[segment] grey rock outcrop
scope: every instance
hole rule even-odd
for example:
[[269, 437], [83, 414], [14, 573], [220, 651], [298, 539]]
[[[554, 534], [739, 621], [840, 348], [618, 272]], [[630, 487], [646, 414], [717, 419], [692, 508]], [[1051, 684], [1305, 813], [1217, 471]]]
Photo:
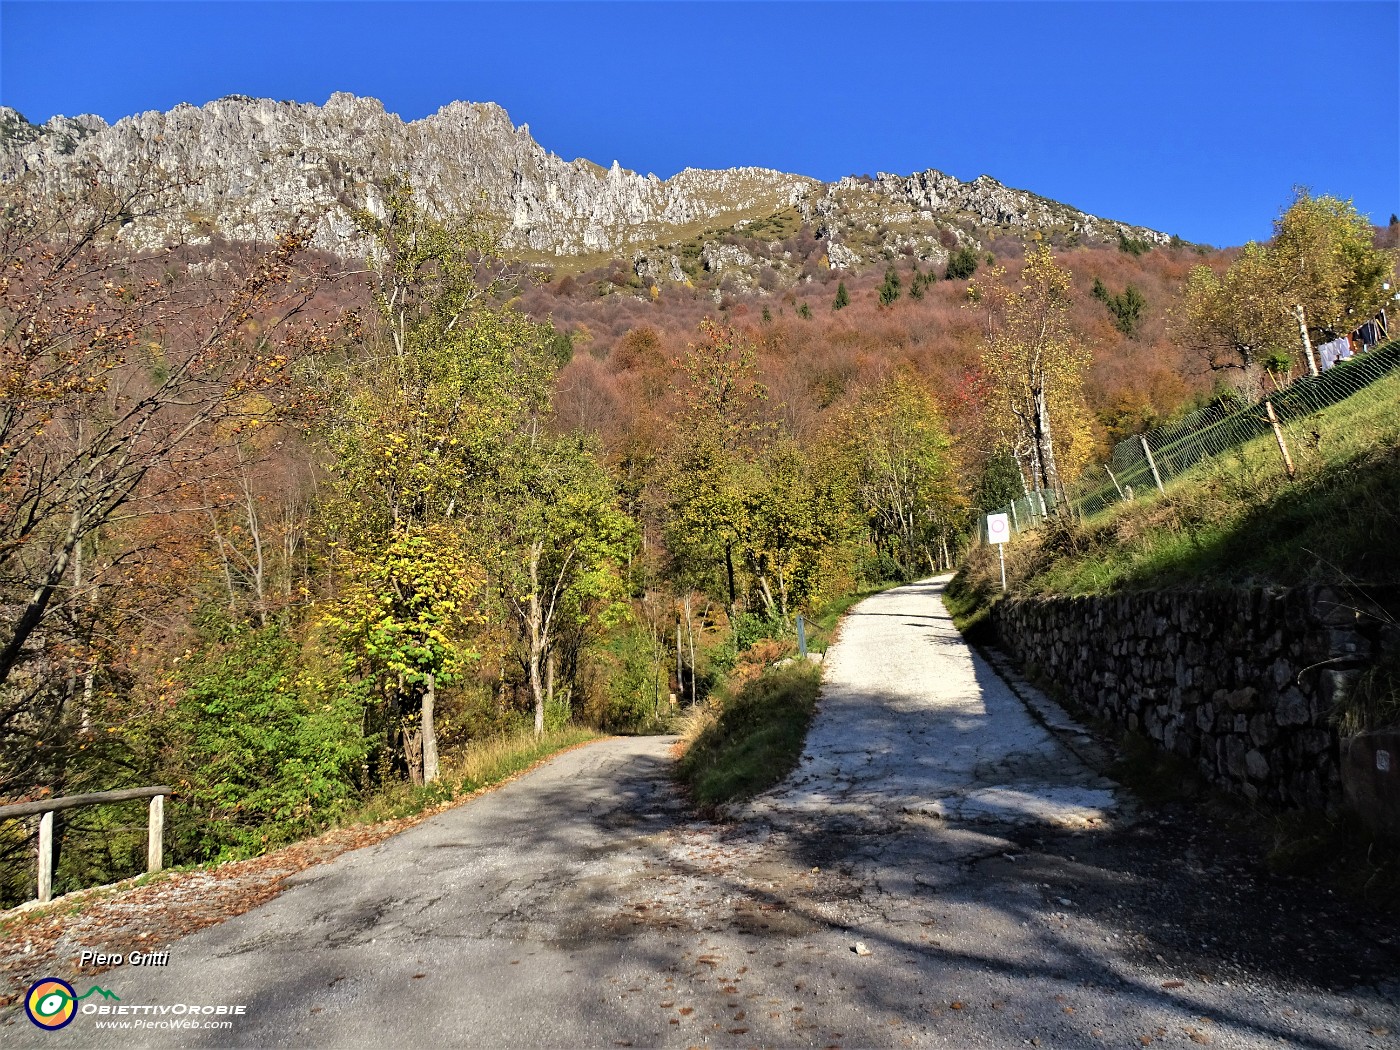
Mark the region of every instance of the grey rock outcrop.
[[[137, 220], [122, 235], [138, 246], [154, 245], [179, 235], [261, 241], [276, 235], [299, 213], [313, 216], [318, 247], [354, 254], [362, 247], [351, 210], [379, 210], [389, 180], [406, 175], [429, 209], [443, 215], [482, 212], [501, 221], [506, 247], [528, 258], [614, 255], [642, 250], [654, 279], [683, 280], [682, 266], [658, 247], [694, 237], [697, 225], [712, 235], [791, 208], [832, 242], [831, 265], [857, 267], [893, 250], [935, 260], [945, 257], [949, 234], [959, 242], [976, 239], [977, 231], [1063, 231], [1088, 240], [1116, 239], [1120, 233], [1158, 244], [1167, 235], [1094, 217], [983, 177], [967, 184], [936, 171], [825, 183], [807, 177], [751, 167], [714, 171], [687, 169], [666, 180], [582, 159], [566, 161], [537, 144], [526, 125], [515, 126], [501, 106], [454, 101], [426, 118], [405, 122], [377, 100], [337, 92], [324, 106], [232, 96], [197, 107], [187, 104], [123, 118], [113, 125], [91, 115], [32, 124], [11, 108], [0, 107], [0, 180], [33, 179], [41, 192], [70, 189], [91, 165], [116, 173], [146, 163], [188, 182], [175, 212], [160, 220]], [[733, 245], [710, 245], [703, 263], [708, 271], [734, 273], [755, 262]]]

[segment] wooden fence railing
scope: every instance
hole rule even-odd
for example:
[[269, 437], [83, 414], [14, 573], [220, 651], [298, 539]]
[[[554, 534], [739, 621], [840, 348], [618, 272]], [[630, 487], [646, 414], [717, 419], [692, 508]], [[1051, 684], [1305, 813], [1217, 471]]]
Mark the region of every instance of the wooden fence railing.
[[169, 786], [156, 786], [99, 792], [0, 806], [0, 820], [39, 815], [37, 900], [42, 903], [52, 900], [53, 858], [53, 812], [85, 806], [150, 798], [149, 810], [147, 872], [160, 872], [163, 863], [164, 798], [174, 793]]

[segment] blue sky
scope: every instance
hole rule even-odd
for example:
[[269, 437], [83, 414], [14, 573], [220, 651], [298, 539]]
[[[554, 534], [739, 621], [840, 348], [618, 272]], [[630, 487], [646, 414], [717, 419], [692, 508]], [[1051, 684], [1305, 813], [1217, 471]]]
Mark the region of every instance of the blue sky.
[[95, 112], [107, 119], [235, 93], [321, 103], [336, 89], [374, 96], [408, 120], [456, 99], [499, 102], [549, 150], [667, 176], [682, 168], [753, 164], [830, 179], [852, 174], [937, 168], [967, 180], [982, 173], [1092, 212], [1220, 245], [1264, 237], [1295, 184], [1347, 198], [1381, 224], [1400, 206], [1400, 2], [1380, 3], [721, 3], [41, 3], [0, 1], [0, 100], [38, 123], [57, 113]]

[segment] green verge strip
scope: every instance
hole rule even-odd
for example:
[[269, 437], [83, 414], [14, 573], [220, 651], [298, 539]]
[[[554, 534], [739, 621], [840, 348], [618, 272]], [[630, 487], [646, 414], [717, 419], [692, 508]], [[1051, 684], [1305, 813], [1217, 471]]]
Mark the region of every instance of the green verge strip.
[[797, 765], [814, 712], [820, 684], [820, 671], [811, 664], [801, 663], [768, 670], [730, 695], [717, 696], [701, 714], [702, 726], [678, 764], [677, 776], [703, 808], [751, 797], [781, 781]]

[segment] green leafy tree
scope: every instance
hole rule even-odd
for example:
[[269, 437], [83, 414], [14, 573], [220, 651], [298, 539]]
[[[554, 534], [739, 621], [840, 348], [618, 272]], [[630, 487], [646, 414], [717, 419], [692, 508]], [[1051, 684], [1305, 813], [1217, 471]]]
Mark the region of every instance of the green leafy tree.
[[741, 596], [735, 562], [748, 528], [746, 493], [752, 488], [752, 465], [757, 449], [765, 443], [770, 431], [758, 410], [769, 394], [758, 380], [754, 348], [732, 329], [707, 320], [701, 323], [702, 341], [690, 345], [680, 364], [685, 378], [678, 391], [682, 409], [674, 428], [667, 483], [669, 506], [667, 529], [668, 545], [680, 577], [713, 585], [714, 571], [719, 569], [732, 620], [739, 610]]
[[1330, 332], [1345, 331], [1376, 313], [1385, 302], [1395, 275], [1395, 254], [1376, 247], [1370, 225], [1350, 202], [1300, 191], [1277, 221], [1272, 240], [1264, 246], [1251, 241], [1222, 275], [1200, 265], [1189, 276], [1176, 326], [1179, 337], [1204, 354], [1212, 369], [1239, 371], [1250, 394], [1258, 391], [1263, 359], [1283, 352], [1302, 353], [1295, 309], [1301, 306], [1311, 339], [1318, 340]]
[[505, 302], [509, 290], [497, 276], [493, 231], [471, 220], [443, 224], [424, 215], [407, 186], [390, 193], [383, 218], [361, 218], [378, 247], [373, 257], [378, 311], [368, 331], [368, 353], [327, 377], [325, 396], [337, 403], [321, 434], [332, 456], [323, 516], [342, 553], [348, 594], [336, 617], [359, 656], [361, 673], [375, 684], [390, 716], [390, 735], [411, 777], [436, 777], [434, 713], [435, 690], [471, 656], [466, 644], [467, 608], [480, 577], [467, 560], [479, 522], [493, 517], [497, 506], [496, 484], [522, 432], [533, 432], [546, 409], [557, 353], [552, 328], [531, 321]]
[[1119, 250], [1135, 257], [1139, 257], [1151, 251], [1153, 246], [1150, 241], [1130, 237], [1120, 229], [1118, 241]]
[[388, 704], [391, 731], [399, 738], [410, 778], [430, 784], [438, 778], [439, 758], [435, 718], [437, 690], [458, 680], [476, 656], [469, 643], [469, 628], [477, 619], [473, 608], [483, 580], [459, 529], [442, 523], [396, 530], [384, 546], [350, 553], [342, 567], [349, 582], [327, 622], [340, 630], [355, 656], [356, 670]]
[[1313, 197], [1301, 189], [1275, 225], [1269, 251], [1280, 296], [1286, 309], [1301, 305], [1314, 340], [1330, 332], [1344, 332], [1373, 316], [1386, 301], [1395, 277], [1395, 254], [1376, 247], [1371, 224], [1350, 202], [1324, 195]]
[[1002, 448], [987, 458], [977, 482], [975, 500], [976, 506], [984, 512], [994, 512], [1022, 496], [1024, 492], [1024, 481], [1015, 457], [1009, 449]]
[[930, 393], [911, 375], [900, 371], [864, 395], [859, 402], [839, 418], [829, 439], [849, 476], [852, 498], [878, 549], [897, 565], [904, 579], [911, 579], [934, 567], [965, 513], [954, 483], [949, 436]]
[[517, 443], [502, 465], [501, 476], [493, 488], [495, 512], [484, 521], [492, 536], [487, 556], [500, 598], [517, 629], [519, 659], [531, 690], [536, 734], [543, 733], [546, 708], [553, 699], [555, 652], [561, 634], [572, 626], [574, 636], [589, 625], [600, 627], [616, 623], [625, 611], [623, 583], [616, 566], [631, 555], [635, 542], [635, 525], [619, 508], [613, 485], [591, 449], [576, 437], [553, 438], [532, 433]]
[[835, 580], [848, 579], [851, 572], [843, 562], [850, 560], [855, 525], [843, 480], [822, 457], [807, 454], [798, 443], [787, 439], [766, 450], [750, 476], [751, 483], [745, 495], [744, 559], [759, 592], [767, 620], [786, 622], [794, 608], [809, 608]]
[[1113, 295], [1097, 276], [1090, 294], [1103, 303], [1113, 318], [1115, 327], [1125, 335], [1131, 337], [1135, 335], [1141, 322], [1143, 312], [1146, 306], [1146, 300], [1139, 290], [1129, 283], [1122, 294]]
[[1201, 352], [1212, 370], [1238, 370], [1248, 377], [1257, 370], [1259, 356], [1290, 345], [1283, 308], [1273, 270], [1273, 261], [1265, 246], [1250, 241], [1233, 264], [1221, 275], [1205, 265], [1195, 267], [1188, 276], [1177, 321], [1177, 332], [1186, 344]]
[[355, 800], [357, 776], [369, 746], [361, 731], [362, 702], [337, 673], [337, 663], [322, 639], [313, 635], [301, 643], [287, 625], [277, 622], [261, 628], [235, 627], [202, 646], [180, 669], [181, 692], [167, 725], [167, 772], [182, 797], [202, 818], [193, 824], [175, 823], [177, 855], [202, 859], [254, 854], [315, 831]]

